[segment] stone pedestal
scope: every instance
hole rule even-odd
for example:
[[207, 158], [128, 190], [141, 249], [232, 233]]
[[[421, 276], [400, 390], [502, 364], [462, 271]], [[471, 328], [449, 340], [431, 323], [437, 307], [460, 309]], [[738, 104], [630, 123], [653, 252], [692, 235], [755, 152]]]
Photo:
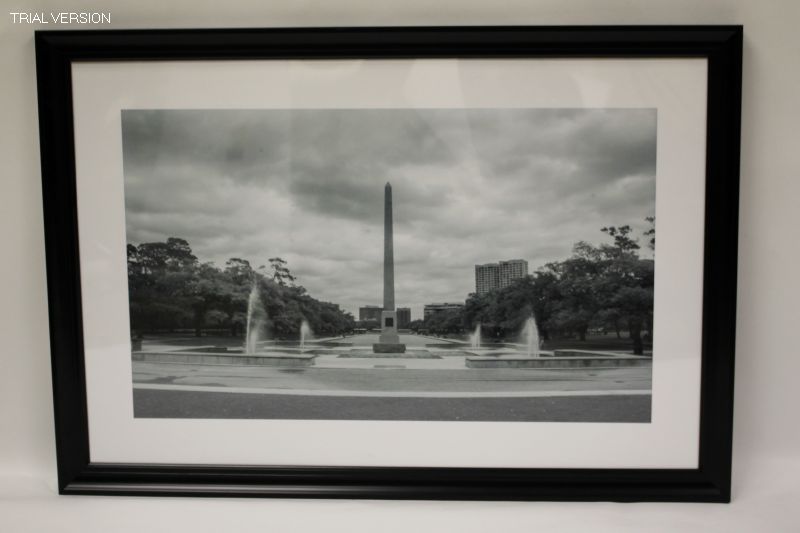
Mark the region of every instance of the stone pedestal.
[[384, 310], [381, 314], [381, 326], [382, 328], [378, 343], [373, 345], [373, 351], [376, 353], [405, 353], [405, 345], [400, 343], [399, 336], [397, 332], [397, 319], [395, 310]]
[[381, 333], [379, 339], [379, 343], [384, 344], [395, 344], [399, 343], [399, 337], [396, 326], [397, 322], [396, 311], [392, 310], [384, 310], [381, 314]]
[[377, 344], [373, 344], [373, 352], [376, 354], [404, 354], [406, 350], [406, 345], [401, 343], [381, 343]]

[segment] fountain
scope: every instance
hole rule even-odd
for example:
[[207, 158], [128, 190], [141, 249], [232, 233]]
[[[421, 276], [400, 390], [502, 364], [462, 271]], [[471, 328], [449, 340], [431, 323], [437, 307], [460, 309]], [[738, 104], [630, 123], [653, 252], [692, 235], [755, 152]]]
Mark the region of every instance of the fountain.
[[[288, 367], [305, 367], [314, 366], [317, 355], [313, 349], [298, 350], [294, 341], [291, 348], [281, 348], [276, 341], [268, 342], [265, 333], [269, 322], [266, 308], [261, 296], [261, 287], [257, 278], [252, 283], [247, 302], [246, 328], [244, 344], [241, 349], [230, 349], [226, 346], [198, 346], [171, 350], [143, 352], [137, 351], [132, 354], [134, 361], [173, 363], [261, 366]], [[309, 340], [313, 338], [313, 333], [305, 319], [300, 326], [301, 337], [300, 342], [301, 347]]]
[[475, 328], [474, 332], [469, 336], [470, 344], [472, 349], [479, 349], [481, 346], [481, 325], [482, 324], [478, 323]]
[[301, 323], [300, 330], [300, 349], [304, 349], [306, 340], [310, 340], [313, 339], [313, 332], [308, 323], [304, 318]]
[[526, 321], [523, 330], [523, 335], [526, 341], [527, 351], [528, 357], [540, 357], [540, 341], [537, 327], [533, 316], [530, 316]]
[[244, 350], [246, 354], [251, 355], [257, 352], [260, 340], [261, 333], [265, 324], [266, 312], [260, 294], [258, 283], [254, 280], [248, 299], [245, 345]]

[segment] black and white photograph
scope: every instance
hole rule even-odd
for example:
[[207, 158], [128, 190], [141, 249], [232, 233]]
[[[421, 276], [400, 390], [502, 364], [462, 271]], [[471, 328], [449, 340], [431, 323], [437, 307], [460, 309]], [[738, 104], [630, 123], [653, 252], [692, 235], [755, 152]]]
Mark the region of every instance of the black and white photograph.
[[729, 502], [737, 292], [737, 187], [742, 27], [371, 27], [344, 28], [250, 28], [91, 32], [44, 31], [35, 36], [52, 392], [59, 494], [399, 499]]
[[651, 421], [657, 134], [657, 111], [651, 108], [367, 108], [363, 109], [125, 109], [121, 112], [134, 417], [149, 418], [647, 423]]

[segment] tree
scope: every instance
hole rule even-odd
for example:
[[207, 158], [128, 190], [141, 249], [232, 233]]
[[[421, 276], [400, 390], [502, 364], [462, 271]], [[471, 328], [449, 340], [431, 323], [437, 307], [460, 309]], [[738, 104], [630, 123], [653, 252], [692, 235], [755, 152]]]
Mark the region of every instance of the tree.
[[188, 289], [191, 300], [191, 307], [193, 311], [193, 324], [195, 331], [195, 336], [201, 336], [206, 323], [205, 319], [212, 310], [229, 316], [232, 302], [237, 292], [234, 284], [218, 269], [211, 263], [204, 263], [197, 268]]
[[366, 330], [380, 329], [380, 321], [376, 319], [372, 319], [370, 320], [358, 321], [355, 323], [355, 327], [362, 328]]
[[639, 355], [643, 354], [643, 344], [642, 331], [646, 328], [651, 329], [653, 301], [654, 265], [652, 260], [640, 258], [635, 252], [636, 248], [624, 245], [620, 246], [615, 236], [616, 247], [600, 247], [602, 261], [602, 275], [598, 276], [597, 289], [599, 299], [602, 303], [598, 317], [601, 321], [612, 320], [619, 336], [619, 323], [625, 324], [633, 344], [633, 353]]
[[255, 276], [255, 272], [248, 261], [246, 260], [234, 257], [227, 260], [225, 264], [225, 268], [224, 273], [230, 278], [231, 282], [238, 284], [244, 284], [252, 282]]
[[613, 307], [619, 310], [623, 320], [627, 323], [629, 335], [633, 342], [633, 353], [641, 356], [644, 352], [642, 333], [644, 329], [652, 330], [654, 262], [650, 260], [639, 260], [629, 265], [630, 269], [623, 283], [621, 283], [610, 302]]
[[269, 259], [270, 267], [272, 271], [272, 280], [282, 286], [287, 285], [292, 286], [296, 278], [291, 273], [287, 266], [286, 261], [279, 257], [274, 257]]
[[649, 238], [648, 245], [651, 250], [655, 251], [655, 217], [651, 216], [644, 219], [650, 224], [650, 228], [643, 233], [645, 237]]
[[189, 270], [197, 265], [197, 258], [193, 255], [190, 247], [187, 241], [183, 239], [174, 237], [169, 237], [165, 242], [143, 243], [138, 246], [137, 250], [139, 257], [139, 262], [141, 267], [145, 273], [150, 273], [166, 271], [184, 271]]
[[490, 331], [495, 338], [506, 338], [510, 336], [515, 336], [522, 330], [524, 323], [534, 312], [533, 303], [536, 299], [536, 289], [532, 277], [525, 277], [517, 280], [509, 286], [497, 292], [494, 296], [492, 304], [489, 308], [491, 313]]
[[[462, 324], [470, 330], [479, 322], [488, 335], [501, 338], [516, 334], [532, 313], [543, 340], [549, 340], [554, 337], [576, 337], [584, 342], [590, 328], [599, 326], [613, 328], [619, 339], [623, 329], [627, 330], [632, 341], [634, 353], [641, 354], [644, 347], [642, 331], [652, 331], [653, 260], [638, 257], [639, 244], [631, 237], [632, 230], [629, 225], [603, 227], [602, 232], [613, 238], [613, 244], [594, 245], [581, 241], [575, 244], [571, 257], [546, 264], [531, 275], [516, 281], [507, 287], [481, 295], [472, 294], [468, 297], [462, 312]], [[441, 327], [440, 319], [426, 321], [426, 326]]]
[[127, 245], [127, 251], [131, 330], [138, 332], [157, 328], [169, 330], [186, 326], [191, 321], [190, 305], [188, 301], [189, 287], [197, 266], [197, 261], [186, 240], [172, 237], [163, 242], [143, 243], [137, 246]]
[[561, 262], [547, 265], [545, 272], [549, 271], [557, 280], [556, 286], [559, 297], [558, 304], [554, 307], [550, 321], [551, 325], [560, 330], [572, 332], [577, 335], [581, 341], [585, 340], [590, 323], [602, 304], [598, 297], [598, 281], [602, 272], [602, 262], [595, 259], [578, 254]]
[[414, 332], [415, 333], [419, 332], [420, 329], [424, 329], [424, 321], [421, 319], [417, 319], [412, 321], [411, 321], [408, 326], [410, 330]]
[[639, 249], [640, 247], [636, 241], [636, 240], [628, 236], [632, 233], [632, 228], [628, 225], [624, 225], [618, 227], [612, 226], [601, 228], [601, 231], [613, 237], [614, 241], [614, 245], [621, 253], [629, 253]]
[[554, 325], [554, 318], [558, 310], [558, 306], [562, 298], [557, 277], [552, 271], [541, 270], [534, 273], [531, 277], [533, 285], [533, 296], [531, 304], [538, 329], [543, 340], [549, 340], [551, 337], [551, 331]]
[[490, 312], [492, 304], [492, 296], [488, 295], [480, 296], [475, 293], [471, 293], [467, 298], [462, 313], [462, 322], [464, 327], [471, 330], [479, 323], [488, 329], [494, 327], [494, 320]]
[[340, 334], [353, 329], [355, 322], [350, 314], [342, 311], [337, 304], [319, 301], [308, 295], [305, 288], [293, 284], [294, 280], [284, 261], [278, 257], [271, 260], [272, 274], [266, 277], [261, 269], [254, 270], [246, 259], [233, 257], [226, 262], [223, 270], [210, 263], [199, 263], [186, 240], [170, 237], [166, 241], [127, 245], [128, 275], [131, 327], [134, 332], [192, 328], [197, 336], [208, 326], [229, 329], [231, 335], [242, 335], [245, 329], [249, 295], [255, 282], [271, 319], [273, 334], [283, 337], [298, 335], [302, 319], [307, 320], [315, 331], [325, 334]]
[[457, 333], [463, 331], [463, 320], [462, 311], [457, 309], [449, 309], [437, 312], [430, 315], [424, 320], [425, 326], [430, 331], [438, 334]]

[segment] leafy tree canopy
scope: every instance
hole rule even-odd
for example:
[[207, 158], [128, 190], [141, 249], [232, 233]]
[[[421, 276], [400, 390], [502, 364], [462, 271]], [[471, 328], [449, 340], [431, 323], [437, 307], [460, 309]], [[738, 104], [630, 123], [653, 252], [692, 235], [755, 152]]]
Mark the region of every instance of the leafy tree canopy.
[[127, 246], [129, 291], [132, 330], [136, 332], [192, 329], [200, 336], [205, 328], [226, 329], [232, 335], [242, 335], [245, 329], [249, 296], [254, 284], [264, 305], [265, 321], [272, 335], [278, 337], [293, 337], [298, 335], [302, 320], [307, 320], [314, 331], [323, 335], [338, 335], [353, 329], [354, 323], [353, 316], [341, 310], [336, 304], [318, 301], [307, 294], [305, 288], [295, 285], [296, 278], [290, 271], [286, 261], [278, 257], [270, 259], [270, 273], [264, 273], [265, 268], [253, 269], [249, 261], [235, 257], [226, 261], [223, 269], [211, 263], [200, 263], [186, 240], [170, 236], [165, 242], [153, 242]]

